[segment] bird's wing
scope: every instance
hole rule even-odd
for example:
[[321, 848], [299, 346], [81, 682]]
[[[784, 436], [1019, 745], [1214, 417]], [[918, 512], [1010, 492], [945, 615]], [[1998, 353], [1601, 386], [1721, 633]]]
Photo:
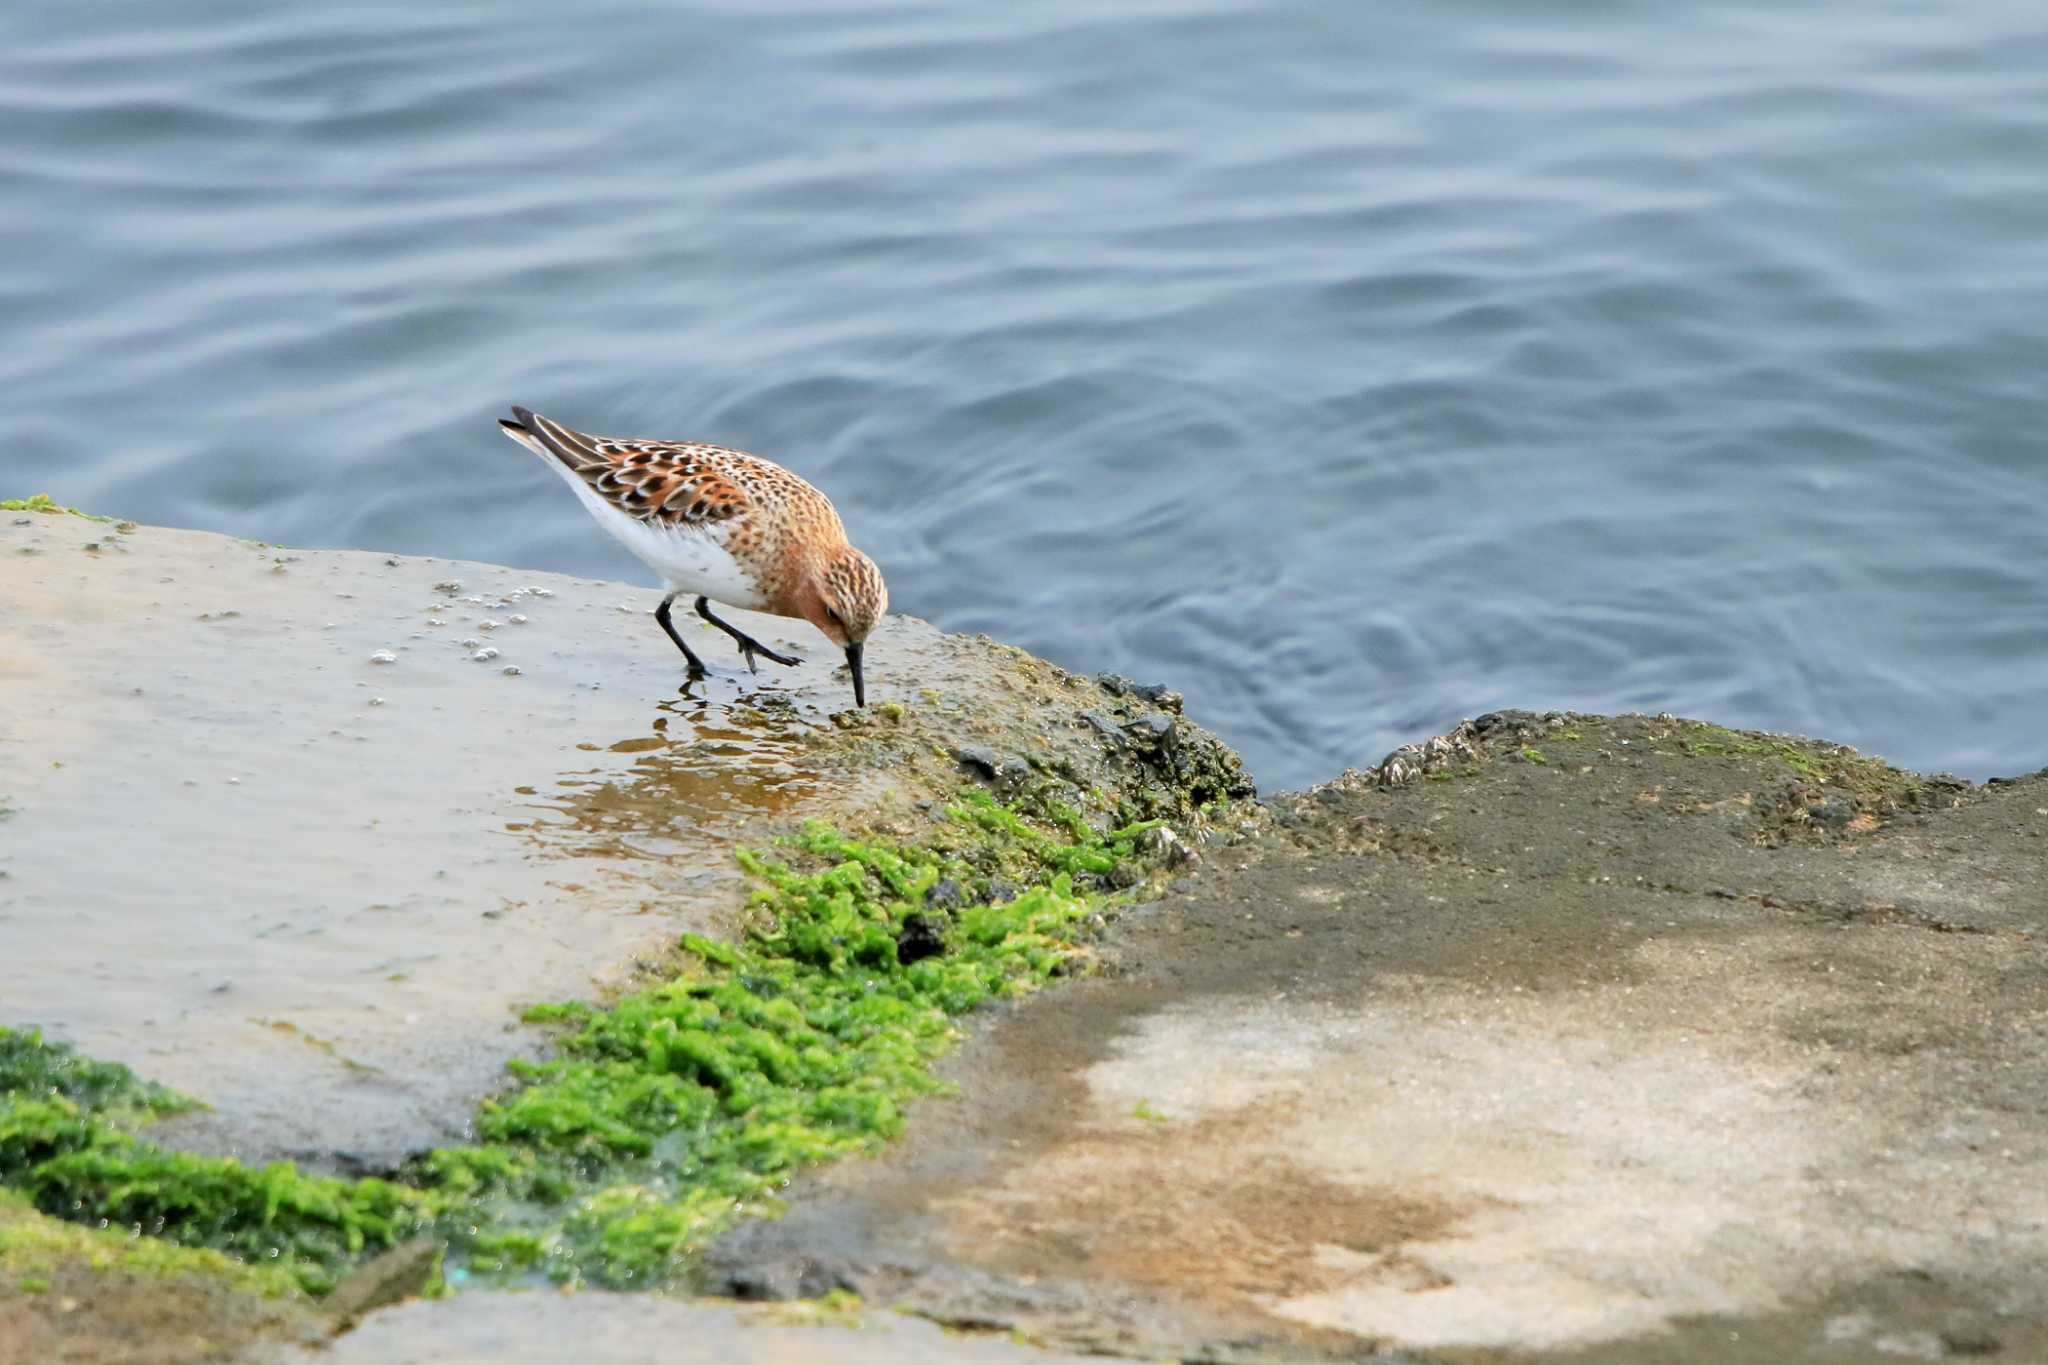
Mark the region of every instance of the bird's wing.
[[500, 419], [501, 426], [516, 439], [558, 461], [614, 507], [629, 516], [658, 525], [694, 527], [739, 517], [751, 507], [747, 492], [733, 476], [733, 463], [747, 457], [721, 447], [696, 443], [596, 437], [584, 434], [522, 407], [512, 407], [516, 420]]

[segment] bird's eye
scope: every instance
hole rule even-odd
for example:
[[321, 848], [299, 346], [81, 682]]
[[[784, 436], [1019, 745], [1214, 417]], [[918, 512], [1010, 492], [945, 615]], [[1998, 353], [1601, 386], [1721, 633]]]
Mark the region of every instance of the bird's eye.
[[837, 610], [827, 607], [826, 612], [829, 619], [835, 624], [844, 629], [846, 624], [844, 619]]

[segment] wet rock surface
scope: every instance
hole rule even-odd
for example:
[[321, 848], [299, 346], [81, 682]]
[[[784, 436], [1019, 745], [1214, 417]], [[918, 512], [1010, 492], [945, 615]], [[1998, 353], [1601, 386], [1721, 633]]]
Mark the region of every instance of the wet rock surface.
[[[642, 1296], [477, 1293], [387, 1307], [431, 1274], [431, 1245], [368, 1267], [337, 1317], [205, 1285], [188, 1293], [62, 1267], [42, 1295], [0, 1303], [0, 1346], [85, 1360], [241, 1357], [250, 1360], [1046, 1360], [1059, 1350], [1221, 1361], [1668, 1362], [2048, 1357], [2048, 774], [1980, 786], [1898, 772], [1846, 749], [1669, 718], [1489, 714], [1317, 789], [1254, 805], [1243, 769], [1162, 687], [1078, 678], [1005, 647], [894, 619], [869, 650], [873, 706], [848, 713], [845, 680], [823, 662], [752, 678], [735, 668], [686, 694], [643, 590], [442, 562], [284, 551], [202, 535], [35, 516], [6, 523], [0, 621], [0, 1023], [32, 1023], [215, 1104], [166, 1126], [186, 1145], [367, 1173], [451, 1135], [534, 1036], [515, 1021], [524, 1002], [598, 994], [686, 932], [726, 932], [742, 898], [731, 852], [814, 816], [913, 826], [967, 786], [1094, 791], [1121, 819], [1169, 819], [1099, 883], [1164, 887], [1105, 931], [1098, 972], [984, 1016], [947, 1068], [958, 1094], [917, 1105], [907, 1135], [881, 1157], [799, 1177], [780, 1222], [743, 1224], [709, 1255], [702, 1287], [739, 1300], [858, 1294], [863, 1305], [739, 1307]], [[895, 943], [903, 962], [940, 950], [948, 922], [1015, 889], [938, 881]], [[780, 648], [788, 624], [757, 618], [739, 624]], [[147, 1329], [176, 1295], [175, 1340]]]
[[471, 1295], [440, 1303], [412, 1303], [379, 1315], [351, 1334], [315, 1348], [300, 1347], [264, 1357], [277, 1365], [555, 1365], [561, 1362], [674, 1362], [678, 1365], [894, 1365], [939, 1360], [952, 1365], [1079, 1365], [1084, 1357], [1040, 1349], [996, 1335], [948, 1331], [933, 1324], [886, 1312], [817, 1310], [803, 1305], [744, 1306], [648, 1296], [535, 1294]]
[[730, 1292], [781, 1293], [830, 1282], [949, 1321], [1013, 1327], [1072, 1348], [1221, 1360], [1404, 1358], [1453, 1361], [1830, 1361], [1958, 1356], [2048, 1360], [2048, 799], [2048, 774], [1981, 787], [1896, 773], [1847, 750], [1664, 718], [1547, 717], [1496, 715], [1312, 792], [1273, 801], [1239, 842], [1215, 849], [1163, 901], [1119, 923], [1104, 973], [996, 1018], [950, 1063], [959, 1098], [926, 1104], [905, 1141], [878, 1163], [834, 1168], [798, 1183], [788, 1218], [738, 1229], [713, 1254], [714, 1281]]
[[292, 551], [201, 533], [29, 514], [0, 522], [0, 932], [3, 1015], [207, 1101], [211, 1110], [162, 1125], [155, 1135], [177, 1145], [358, 1175], [388, 1171], [409, 1153], [460, 1139], [477, 1099], [501, 1085], [507, 1059], [536, 1052], [540, 1037], [517, 1023], [523, 1005], [602, 994], [686, 932], [723, 933], [745, 900], [734, 844], [763, 843], [809, 819], [865, 818], [960, 788], [952, 751], [987, 753], [990, 786], [1048, 779], [1109, 793], [1136, 816], [1185, 812], [1190, 798], [1175, 765], [1196, 765], [1210, 785], [1251, 790], [1232, 753], [1193, 728], [1173, 759], [1105, 742], [1078, 713], [1129, 708], [1096, 684], [984, 639], [948, 637], [915, 618], [892, 617], [869, 644], [870, 708], [853, 712], [844, 670], [801, 623], [739, 612], [740, 628], [812, 661], [749, 675], [708, 625], [703, 653], [719, 673], [684, 690], [678, 655], [651, 619], [652, 591], [475, 564], [349, 552]]

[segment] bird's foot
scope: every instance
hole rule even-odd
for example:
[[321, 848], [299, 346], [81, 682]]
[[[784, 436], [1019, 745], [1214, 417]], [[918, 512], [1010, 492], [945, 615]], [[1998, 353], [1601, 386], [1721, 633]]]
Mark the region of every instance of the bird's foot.
[[782, 654], [763, 645], [749, 637], [736, 636], [739, 649], [751, 673], [757, 673], [756, 656], [764, 657], [776, 663], [786, 666], [797, 666], [803, 661], [799, 658]]

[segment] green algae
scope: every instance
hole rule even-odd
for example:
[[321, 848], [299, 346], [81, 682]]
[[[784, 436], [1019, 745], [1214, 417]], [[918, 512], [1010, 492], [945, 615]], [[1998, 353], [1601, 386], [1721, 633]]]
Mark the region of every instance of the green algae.
[[[776, 1211], [775, 1192], [797, 1169], [874, 1150], [903, 1129], [907, 1104], [942, 1089], [931, 1064], [958, 1040], [958, 1017], [995, 997], [1020, 993], [1086, 960], [1085, 931], [1107, 897], [1074, 882], [1129, 863], [1149, 822], [1098, 834], [1074, 811], [1050, 805], [1034, 820], [977, 792], [956, 805], [919, 841], [863, 840], [815, 823], [784, 844], [785, 858], [740, 853], [757, 884], [737, 943], [685, 938], [685, 964], [675, 977], [600, 1006], [576, 1003], [536, 1007], [527, 1019], [564, 1028], [553, 1059], [514, 1064], [522, 1086], [486, 1105], [477, 1121], [479, 1147], [441, 1151], [429, 1159], [435, 1180], [462, 1184], [488, 1213], [489, 1232], [454, 1239], [453, 1256], [480, 1272], [537, 1268], [555, 1279], [624, 1289], [668, 1282], [686, 1273], [690, 1254], [741, 1217]], [[961, 903], [947, 908], [926, 897], [949, 882]], [[1006, 876], [1023, 888], [994, 901]]]
[[196, 1107], [193, 1101], [138, 1078], [124, 1066], [85, 1058], [30, 1031], [0, 1029], [0, 1183], [46, 1215], [125, 1231], [178, 1247], [211, 1249], [247, 1264], [273, 1267], [310, 1292], [324, 1292], [334, 1284], [340, 1269], [367, 1250], [381, 1250], [418, 1231], [442, 1210], [426, 1195], [378, 1180], [349, 1181], [306, 1175], [287, 1162], [255, 1167], [227, 1158], [168, 1151], [143, 1139], [137, 1131], [161, 1117]]
[[22, 499], [0, 500], [0, 511], [23, 512], [57, 515], [69, 515], [92, 521], [112, 524], [118, 519], [111, 516], [91, 514], [57, 503], [46, 494], [38, 493]]
[[958, 1040], [961, 1016], [993, 999], [1029, 991], [1057, 974], [1086, 969], [1089, 937], [1119, 887], [1138, 881], [1151, 819], [1100, 831], [1077, 809], [1040, 794], [1005, 805], [973, 791], [907, 838], [860, 838], [814, 823], [772, 851], [738, 855], [756, 885], [733, 943], [688, 936], [664, 978], [602, 1004], [567, 1002], [534, 1007], [526, 1019], [559, 1030], [549, 1059], [513, 1063], [513, 1085], [479, 1109], [474, 1144], [426, 1152], [386, 1179], [343, 1180], [160, 1149], [141, 1135], [148, 1123], [192, 1104], [114, 1064], [90, 1061], [30, 1033], [0, 1029], [0, 1183], [44, 1213], [180, 1248], [203, 1248], [325, 1294], [358, 1260], [425, 1233], [449, 1244], [448, 1279], [533, 1277], [613, 1288], [653, 1287], [687, 1278], [693, 1252], [741, 1218], [777, 1212], [777, 1191], [801, 1168], [876, 1149], [903, 1129], [907, 1106], [944, 1088], [932, 1064]]
[[1959, 781], [1913, 774], [1847, 747], [1776, 735], [1736, 731], [1701, 722], [1682, 722], [1681, 749], [1693, 756], [1736, 756], [1762, 759], [1785, 772], [1787, 786], [1758, 804], [1754, 836], [1766, 846], [1801, 839], [1830, 839], [1865, 832], [1899, 813], [1928, 810], [1956, 802]]
[[299, 1280], [289, 1269], [272, 1264], [247, 1264], [213, 1249], [191, 1248], [158, 1237], [136, 1236], [126, 1228], [86, 1226], [49, 1217], [24, 1196], [0, 1188], [0, 1277], [11, 1278], [20, 1293], [47, 1292], [52, 1274], [71, 1267], [164, 1279], [205, 1278], [229, 1288], [270, 1298], [286, 1297], [299, 1289]]
[[128, 1127], [198, 1107], [196, 1102], [160, 1085], [140, 1079], [125, 1066], [86, 1058], [65, 1045], [46, 1042], [38, 1031], [0, 1028], [0, 1093], [11, 1105], [25, 1101], [61, 1102]]
[[1929, 784], [1926, 778], [1888, 765], [1882, 759], [1863, 755], [1847, 747], [1765, 734], [1734, 731], [1702, 722], [1685, 722], [1681, 745], [1687, 753], [1700, 756], [1741, 755], [1761, 757], [1781, 765], [1801, 778], [1875, 801], [1910, 804]]
[[757, 1311], [760, 1319], [791, 1327], [824, 1327], [846, 1329], [858, 1329], [863, 1325], [864, 1303], [859, 1295], [847, 1289], [833, 1289], [815, 1298], [784, 1301], [767, 1305]]
[[1801, 775], [1819, 780], [1828, 780], [1830, 766], [1817, 746], [1805, 746], [1789, 740], [1760, 734], [1748, 734], [1701, 722], [1684, 722], [1685, 736], [1680, 746], [1689, 754], [1700, 756], [1748, 755], [1769, 758], [1785, 765]]

